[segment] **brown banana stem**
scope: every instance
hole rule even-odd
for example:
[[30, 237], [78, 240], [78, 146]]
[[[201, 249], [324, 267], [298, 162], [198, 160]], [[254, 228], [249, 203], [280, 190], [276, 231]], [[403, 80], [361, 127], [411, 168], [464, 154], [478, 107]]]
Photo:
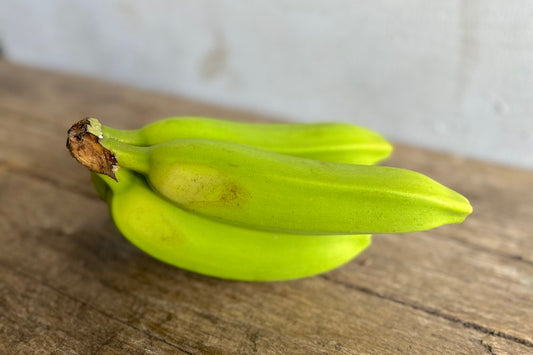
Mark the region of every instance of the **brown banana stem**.
[[92, 171], [97, 173], [104, 174], [116, 180], [115, 172], [118, 167], [116, 159], [112, 152], [102, 146], [99, 142], [99, 137], [89, 132], [88, 129], [90, 122], [88, 118], [85, 118], [74, 124], [68, 131], [68, 137], [66, 145], [70, 153], [78, 162]]

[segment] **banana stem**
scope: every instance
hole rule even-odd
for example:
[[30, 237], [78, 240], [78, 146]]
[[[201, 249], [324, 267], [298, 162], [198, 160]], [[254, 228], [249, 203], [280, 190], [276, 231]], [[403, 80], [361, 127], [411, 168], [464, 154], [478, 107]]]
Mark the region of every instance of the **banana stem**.
[[[85, 118], [72, 126], [68, 131], [67, 147], [73, 157], [80, 163], [92, 171], [98, 173], [106, 175], [117, 181], [116, 172], [120, 165], [129, 168], [142, 172], [147, 171], [149, 167], [149, 159], [148, 148], [137, 147], [118, 142], [113, 139], [108, 139], [102, 138], [95, 130], [95, 119]], [[115, 153], [119, 156], [120, 160], [118, 162]]]
[[150, 168], [149, 151], [151, 147], [141, 147], [127, 144], [111, 138], [103, 138], [99, 141], [102, 146], [110, 151], [114, 154], [119, 166], [136, 171], [140, 173], [148, 173]]
[[140, 132], [140, 130], [124, 130], [116, 129], [109, 127], [105, 126], [101, 126], [102, 128], [102, 134], [104, 138], [108, 138], [115, 139], [124, 143], [135, 145], [144, 145]]
[[98, 119], [92, 117], [85, 119], [89, 121], [89, 123], [87, 126], [87, 132], [91, 133], [99, 138], [109, 138], [118, 140], [124, 143], [135, 145], [142, 145], [142, 138], [139, 130], [120, 130], [105, 126], [100, 123]]
[[88, 168], [92, 171], [97, 173], [104, 174], [116, 180], [115, 173], [118, 167], [116, 158], [112, 152], [104, 147], [99, 142], [99, 137], [89, 131], [91, 128], [91, 122], [90, 118], [85, 118], [73, 125], [68, 131], [67, 147], [72, 156], [81, 164]]

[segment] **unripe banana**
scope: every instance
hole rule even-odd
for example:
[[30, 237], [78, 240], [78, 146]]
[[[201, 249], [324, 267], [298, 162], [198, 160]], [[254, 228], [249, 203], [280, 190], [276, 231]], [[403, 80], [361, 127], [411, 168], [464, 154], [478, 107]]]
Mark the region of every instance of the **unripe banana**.
[[288, 156], [246, 145], [229, 142], [195, 139], [186, 139], [145, 147], [137, 147], [106, 138], [99, 140], [101, 145], [110, 151], [118, 161], [118, 165], [144, 174], [153, 188], [166, 198], [186, 209], [227, 222], [250, 227], [301, 233], [334, 234], [364, 234], [409, 232], [429, 229], [445, 224], [462, 222], [472, 209], [467, 199], [458, 193], [421, 174], [408, 170], [388, 167], [355, 165], [331, 163]]
[[116, 225], [123, 235], [139, 248], [150, 255], [162, 261], [184, 269], [212, 276], [234, 280], [263, 281], [283, 280], [305, 277], [328, 271], [349, 261], [370, 245], [371, 239], [370, 235], [307, 235], [272, 232], [243, 228], [215, 221], [181, 209], [152, 191], [143, 178], [126, 169], [122, 168], [116, 172], [119, 183], [106, 176], [93, 173], [92, 179], [101, 197], [108, 201], [111, 215]]
[[392, 146], [382, 136], [375, 132], [365, 128], [345, 123], [257, 124], [229, 121], [200, 117], [177, 117], [157, 121], [136, 130], [119, 130], [101, 125], [97, 119], [89, 118], [89, 132], [101, 138], [111, 138], [131, 145], [144, 146], [149, 146], [177, 139], [208, 139], [230, 141], [254, 146], [284, 154], [312, 159], [344, 163], [353, 163], [370, 165], [386, 159], [392, 151]]

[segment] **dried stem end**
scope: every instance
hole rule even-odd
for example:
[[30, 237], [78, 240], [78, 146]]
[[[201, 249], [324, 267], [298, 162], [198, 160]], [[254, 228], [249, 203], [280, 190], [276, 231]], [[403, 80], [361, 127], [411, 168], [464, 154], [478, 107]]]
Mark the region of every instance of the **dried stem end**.
[[99, 138], [103, 138], [103, 135], [102, 126], [98, 119], [94, 118], [87, 118], [85, 119], [89, 121], [89, 123], [87, 126], [87, 132], [91, 133]]
[[97, 173], [104, 174], [116, 180], [115, 172], [118, 168], [117, 161], [112, 152], [104, 147], [99, 142], [99, 137], [102, 133], [98, 134], [98, 127], [95, 123], [99, 124], [98, 120], [91, 118], [85, 118], [74, 124], [68, 131], [67, 147], [73, 157], [80, 163], [92, 171]]

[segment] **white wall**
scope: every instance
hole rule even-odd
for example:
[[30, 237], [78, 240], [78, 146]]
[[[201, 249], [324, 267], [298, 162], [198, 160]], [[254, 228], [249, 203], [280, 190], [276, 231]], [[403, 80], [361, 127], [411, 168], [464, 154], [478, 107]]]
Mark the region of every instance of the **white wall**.
[[371, 127], [396, 140], [504, 163], [533, 168], [533, 1], [465, 0], [461, 1], [393, 0], [273, 0], [269, 1], [130, 0], [0, 0], [0, 39], [5, 55], [11, 60], [43, 67], [76, 72], [143, 87], [276, 114], [298, 121], [343, 120]]

